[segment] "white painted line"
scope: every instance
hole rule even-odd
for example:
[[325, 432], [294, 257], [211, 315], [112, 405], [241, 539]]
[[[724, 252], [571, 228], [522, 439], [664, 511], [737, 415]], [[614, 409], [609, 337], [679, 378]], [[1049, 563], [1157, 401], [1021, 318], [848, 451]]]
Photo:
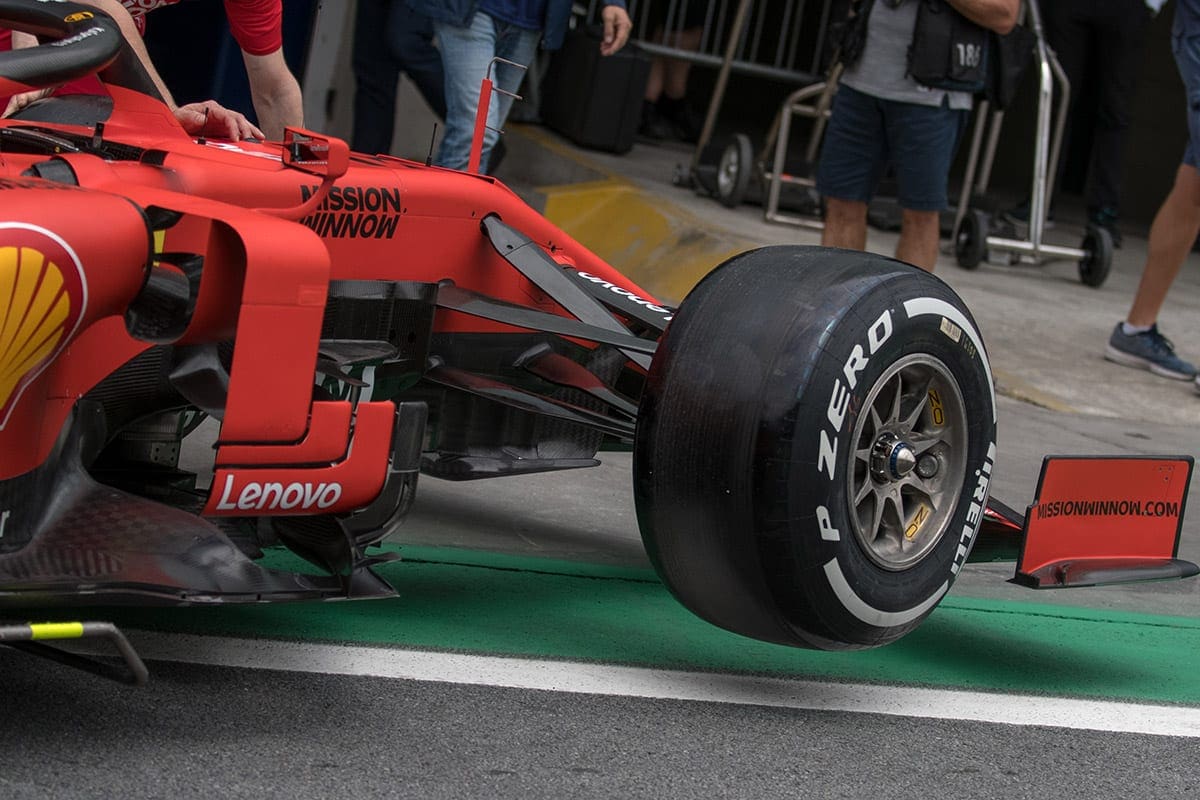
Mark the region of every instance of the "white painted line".
[[574, 662], [495, 657], [362, 646], [350, 646], [131, 632], [129, 637], [144, 659], [309, 673], [375, 677], [578, 693], [864, 713], [1195, 738], [1200, 738], [1200, 708], [1040, 696], [794, 680], [782, 678], [676, 671]]

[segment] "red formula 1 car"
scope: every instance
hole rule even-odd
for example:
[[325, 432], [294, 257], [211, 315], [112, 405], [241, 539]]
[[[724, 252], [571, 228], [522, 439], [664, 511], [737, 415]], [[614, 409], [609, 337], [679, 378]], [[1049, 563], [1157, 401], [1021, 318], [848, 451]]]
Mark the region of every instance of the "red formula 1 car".
[[[350, 154], [342, 141], [292, 129], [281, 143], [229, 143], [188, 137], [159, 99], [106, 17], [68, 2], [0, 1], [0, 24], [39, 34], [42, 46], [0, 56], [0, 85], [6, 93], [98, 72], [112, 96], [51, 97], [0, 125], [0, 610], [68, 604], [244, 602], [382, 596], [393, 590], [372, 571], [375, 544], [405, 516], [420, 475], [464, 480], [592, 466], [605, 446], [633, 446], [637, 516], [646, 548], [661, 577], [683, 604], [705, 619], [741, 634], [795, 646], [833, 649], [884, 645], [916, 627], [939, 602], [968, 558], [1014, 557], [1031, 524], [987, 498], [995, 451], [995, 390], [984, 346], [971, 315], [951, 289], [929, 274], [887, 258], [812, 247], [770, 247], [742, 254], [717, 268], [675, 310], [657, 301], [550, 223], [495, 179], [387, 157]], [[1179, 577], [1196, 569], [1173, 558], [1182, 520], [1178, 497], [1175, 516], [1149, 552], [1068, 532], [1025, 547], [1020, 575], [1033, 585], [1074, 585], [1116, 579]], [[266, 519], [278, 541], [325, 571], [318, 577], [263, 569], [242, 534]], [[221, 421], [207, 487], [179, 467], [180, 443], [194, 421], [206, 415]], [[1191, 461], [1153, 465], [1171, 473], [1171, 491], [1186, 490]], [[0, 629], [0, 642], [35, 635], [19, 625]]]

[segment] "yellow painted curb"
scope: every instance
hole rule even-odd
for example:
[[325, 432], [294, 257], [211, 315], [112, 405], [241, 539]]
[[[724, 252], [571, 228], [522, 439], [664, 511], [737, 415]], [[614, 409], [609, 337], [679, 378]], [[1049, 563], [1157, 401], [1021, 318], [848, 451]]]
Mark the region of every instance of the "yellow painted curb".
[[536, 187], [546, 198], [544, 213], [547, 218], [643, 288], [665, 302], [678, 303], [705, 274], [732, 256], [758, 246], [756, 242], [721, 231], [706, 230], [704, 223], [686, 210], [642, 189], [539, 131], [521, 132], [556, 155], [571, 160], [604, 177], [596, 181]]

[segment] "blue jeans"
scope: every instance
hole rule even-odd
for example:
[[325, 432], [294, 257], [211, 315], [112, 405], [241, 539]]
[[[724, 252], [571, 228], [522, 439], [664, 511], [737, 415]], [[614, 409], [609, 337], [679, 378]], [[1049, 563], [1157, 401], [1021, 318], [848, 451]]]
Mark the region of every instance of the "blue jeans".
[[[481, 83], [487, 75], [491, 59], [498, 57], [526, 66], [531, 65], [541, 33], [515, 26], [477, 11], [466, 28], [438, 21], [433, 22], [444, 65], [447, 109], [445, 130], [436, 159], [438, 166], [464, 170], [468, 164]], [[481, 161], [481, 172], [486, 170], [492, 148], [512, 106], [513, 98], [494, 91], [489, 108]], [[515, 94], [520, 87], [525, 70], [505, 64], [497, 64], [492, 71], [493, 86]]]
[[959, 137], [966, 123], [967, 111], [881, 99], [842, 85], [835, 96], [816, 172], [817, 189], [821, 195], [843, 200], [869, 203], [888, 165], [893, 166], [898, 186], [898, 199], [902, 208], [915, 211], [942, 211], [947, 205], [947, 180]]

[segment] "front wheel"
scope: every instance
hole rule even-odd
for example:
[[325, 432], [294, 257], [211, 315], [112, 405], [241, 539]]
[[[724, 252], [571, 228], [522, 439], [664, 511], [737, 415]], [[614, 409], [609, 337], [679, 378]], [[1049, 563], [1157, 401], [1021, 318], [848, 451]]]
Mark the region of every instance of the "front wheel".
[[852, 251], [786, 246], [760, 249], [735, 257], [705, 278], [681, 305], [656, 354], [644, 392], [634, 453], [635, 497], [643, 539], [654, 564], [673, 593], [695, 613], [719, 626], [767, 641], [823, 649], [859, 648], [886, 644], [917, 626], [946, 594], [966, 557], [982, 519], [994, 456], [995, 404], [991, 371], [976, 325], [961, 300], [937, 277], [891, 259]]

